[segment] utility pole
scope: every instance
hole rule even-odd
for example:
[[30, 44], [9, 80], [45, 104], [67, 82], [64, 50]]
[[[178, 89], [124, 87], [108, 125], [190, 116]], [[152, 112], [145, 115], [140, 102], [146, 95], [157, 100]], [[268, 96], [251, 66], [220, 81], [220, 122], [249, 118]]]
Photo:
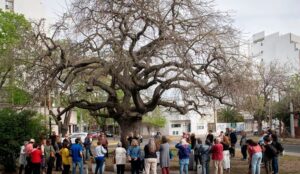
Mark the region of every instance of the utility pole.
[[295, 134], [294, 123], [294, 116], [293, 111], [294, 113], [293, 108], [293, 104], [294, 103], [290, 102], [290, 127], [291, 137], [294, 138], [295, 138]]

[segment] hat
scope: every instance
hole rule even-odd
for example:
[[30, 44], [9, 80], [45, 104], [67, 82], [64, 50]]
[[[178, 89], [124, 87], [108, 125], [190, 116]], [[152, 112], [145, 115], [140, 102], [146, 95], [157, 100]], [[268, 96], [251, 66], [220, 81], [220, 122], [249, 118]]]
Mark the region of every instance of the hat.
[[34, 139], [30, 139], [30, 141], [28, 142], [34, 143], [36, 141]]

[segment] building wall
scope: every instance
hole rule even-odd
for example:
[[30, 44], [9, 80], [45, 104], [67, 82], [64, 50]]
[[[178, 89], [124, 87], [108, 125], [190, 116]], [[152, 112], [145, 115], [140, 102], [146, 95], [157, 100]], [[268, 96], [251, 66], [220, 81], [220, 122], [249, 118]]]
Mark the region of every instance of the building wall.
[[291, 69], [291, 73], [298, 72], [300, 72], [300, 37], [296, 35], [290, 33], [282, 35], [278, 33], [274, 33], [266, 36], [264, 32], [261, 32], [254, 35], [253, 35], [251, 43], [250, 52], [250, 56], [262, 61], [266, 64], [269, 64], [270, 62], [274, 62], [274, 61], [281, 65], [283, 65], [290, 69]]

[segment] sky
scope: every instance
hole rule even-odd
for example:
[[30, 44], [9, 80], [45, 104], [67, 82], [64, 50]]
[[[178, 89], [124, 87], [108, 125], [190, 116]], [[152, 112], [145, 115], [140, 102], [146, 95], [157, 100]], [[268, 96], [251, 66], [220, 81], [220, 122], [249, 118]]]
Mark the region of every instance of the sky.
[[[215, 0], [216, 8], [222, 11], [228, 11], [232, 17], [234, 21], [234, 26], [241, 30], [245, 38], [250, 38], [254, 34], [263, 31], [267, 34], [278, 32], [282, 34], [289, 33], [291, 32], [300, 36], [300, 0]], [[71, 0], [44, 0], [45, 10], [46, 14], [46, 18], [49, 22], [53, 22], [61, 14], [66, 10], [66, 2]]]

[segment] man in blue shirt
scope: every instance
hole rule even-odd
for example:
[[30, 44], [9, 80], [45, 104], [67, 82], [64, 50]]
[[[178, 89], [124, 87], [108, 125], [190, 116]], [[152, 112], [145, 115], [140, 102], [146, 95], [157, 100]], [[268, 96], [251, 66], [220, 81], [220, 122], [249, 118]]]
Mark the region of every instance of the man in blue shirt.
[[71, 147], [72, 164], [72, 174], [76, 174], [76, 168], [77, 164], [79, 166], [79, 170], [80, 174], [83, 174], [83, 149], [81, 145], [79, 144], [81, 140], [79, 139], [81, 138], [76, 138], [75, 143], [77, 144], [73, 144]]

